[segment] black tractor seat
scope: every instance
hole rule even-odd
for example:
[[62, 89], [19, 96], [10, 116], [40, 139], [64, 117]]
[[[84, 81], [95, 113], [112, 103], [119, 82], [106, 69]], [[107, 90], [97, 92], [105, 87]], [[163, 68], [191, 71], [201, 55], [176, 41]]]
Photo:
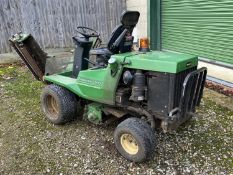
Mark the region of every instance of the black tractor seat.
[[[73, 77], [77, 77], [80, 71], [88, 69], [89, 63], [93, 64], [95, 66], [91, 69], [96, 69], [105, 67], [108, 65], [108, 61], [112, 55], [121, 53], [130, 52], [132, 51], [133, 42], [134, 38], [132, 34], [134, 28], [138, 22], [140, 14], [138, 11], [126, 11], [122, 14], [121, 19], [121, 24], [114, 29], [108, 42], [106, 48], [101, 48], [90, 49], [93, 48], [93, 41], [88, 40], [92, 35], [87, 32], [87, 35], [84, 31], [89, 30], [93, 31], [96, 33], [98, 33], [94, 30], [86, 27], [78, 27], [78, 29], [82, 29], [83, 31], [83, 32], [79, 30], [77, 31], [84, 37], [73, 37], [76, 47], [75, 52], [75, 56], [73, 67]], [[96, 61], [91, 61], [90, 59], [90, 55], [96, 55]], [[96, 34], [95, 36], [100, 36]]]
[[131, 52], [132, 50], [133, 42], [134, 38], [132, 35], [133, 30], [137, 23], [140, 15], [140, 13], [136, 11], [126, 11], [122, 14], [121, 19], [121, 24], [119, 25], [113, 30], [109, 40], [106, 48], [98, 48], [90, 50], [90, 55], [96, 55], [102, 57], [102, 61], [103, 59], [106, 64], [106, 62], [111, 56], [111, 55], [120, 53]]

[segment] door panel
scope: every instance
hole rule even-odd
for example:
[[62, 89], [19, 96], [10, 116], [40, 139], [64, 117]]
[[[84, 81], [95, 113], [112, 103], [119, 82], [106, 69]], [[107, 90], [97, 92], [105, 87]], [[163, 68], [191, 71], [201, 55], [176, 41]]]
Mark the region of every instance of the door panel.
[[233, 0], [212, 0], [208, 1], [204, 0], [197, 0], [193, 1], [189, 0], [178, 0], [174, 1], [168, 0], [162, 0], [162, 46], [163, 50], [169, 50], [194, 54], [200, 57], [211, 59], [233, 64], [233, 9]]

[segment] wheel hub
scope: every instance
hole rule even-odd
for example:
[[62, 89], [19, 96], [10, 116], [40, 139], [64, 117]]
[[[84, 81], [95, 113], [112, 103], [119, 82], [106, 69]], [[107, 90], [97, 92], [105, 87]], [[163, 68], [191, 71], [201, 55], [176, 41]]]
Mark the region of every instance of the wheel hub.
[[53, 96], [49, 95], [47, 98], [47, 104], [49, 112], [53, 115], [51, 116], [55, 116], [54, 117], [58, 114], [59, 109], [58, 111], [58, 105], [56, 100]]
[[130, 134], [123, 134], [120, 139], [121, 143], [122, 146], [125, 151], [130, 154], [133, 155], [137, 154], [139, 150], [139, 147], [135, 138]]

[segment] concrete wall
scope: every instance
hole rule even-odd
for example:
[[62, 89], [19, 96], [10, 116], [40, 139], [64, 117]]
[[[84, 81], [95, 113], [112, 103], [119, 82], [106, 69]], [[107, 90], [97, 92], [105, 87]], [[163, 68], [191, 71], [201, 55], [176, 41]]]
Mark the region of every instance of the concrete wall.
[[147, 0], [126, 0], [126, 6], [127, 10], [135, 10], [140, 12], [140, 17], [139, 22], [134, 30], [134, 33], [135, 39], [138, 39], [142, 37], [147, 37]]

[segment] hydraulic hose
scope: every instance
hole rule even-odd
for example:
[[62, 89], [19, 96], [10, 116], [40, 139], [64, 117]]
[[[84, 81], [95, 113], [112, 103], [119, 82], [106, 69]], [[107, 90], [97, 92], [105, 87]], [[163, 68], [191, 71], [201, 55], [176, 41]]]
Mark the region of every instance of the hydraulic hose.
[[153, 116], [154, 115], [152, 115], [147, 111], [141, 108], [131, 107], [133, 106], [129, 106], [128, 105], [127, 110], [137, 113], [140, 113], [138, 114], [142, 115], [146, 116], [151, 125], [151, 128], [154, 129], [155, 129], [155, 120]]

